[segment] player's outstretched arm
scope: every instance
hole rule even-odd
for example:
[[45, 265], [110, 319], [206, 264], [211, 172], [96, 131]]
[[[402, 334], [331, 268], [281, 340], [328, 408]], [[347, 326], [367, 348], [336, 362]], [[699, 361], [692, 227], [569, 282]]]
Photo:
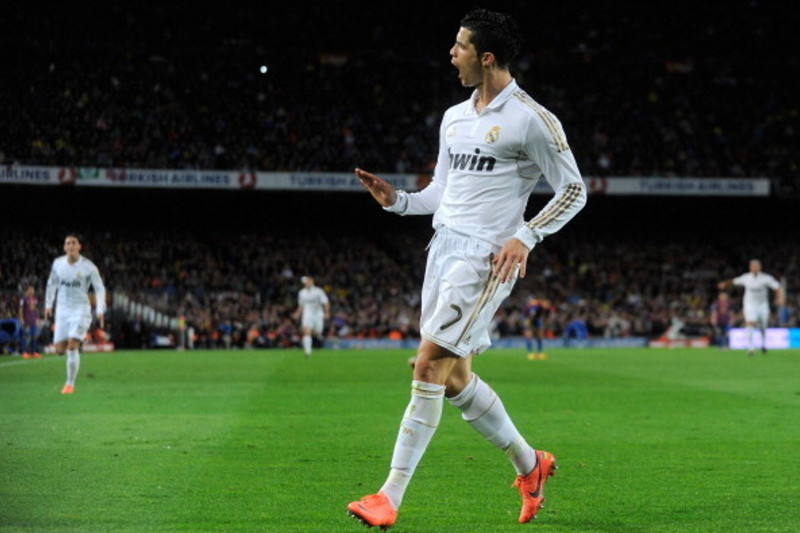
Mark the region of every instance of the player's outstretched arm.
[[356, 167], [355, 172], [360, 181], [367, 189], [376, 201], [383, 207], [389, 207], [395, 204], [397, 200], [397, 194], [395, 188], [390, 184], [375, 175]]

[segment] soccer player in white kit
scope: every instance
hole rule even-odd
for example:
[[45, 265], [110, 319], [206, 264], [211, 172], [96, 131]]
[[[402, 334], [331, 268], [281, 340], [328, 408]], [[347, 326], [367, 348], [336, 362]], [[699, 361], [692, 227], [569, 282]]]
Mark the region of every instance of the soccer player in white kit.
[[303, 333], [302, 338], [302, 344], [306, 357], [311, 357], [313, 344], [313, 336], [322, 336], [325, 320], [329, 319], [330, 313], [330, 305], [328, 297], [322, 288], [316, 286], [313, 277], [309, 276], [303, 276], [301, 280], [305, 286], [298, 292], [298, 308], [295, 314], [295, 319], [302, 317], [301, 321], [301, 325]]
[[[471, 371], [472, 357], [490, 347], [489, 322], [519, 277], [525, 277], [528, 254], [540, 240], [560, 229], [586, 204], [586, 190], [559, 120], [522, 90], [508, 71], [521, 43], [518, 25], [507, 15], [479, 9], [471, 12], [463, 19], [450, 55], [463, 86], [475, 88], [469, 99], [446, 110], [441, 124], [439, 153], [432, 182], [423, 191], [407, 194], [365, 170], [356, 169], [356, 176], [385, 210], [403, 215], [433, 214], [434, 237], [431, 242], [422, 293], [421, 338], [415, 363], [410, 402], [402, 419], [387, 480], [378, 492], [348, 504], [348, 512], [367, 526], [386, 528], [394, 524], [408, 484], [440, 420], [444, 398], [461, 411], [463, 419], [509, 457], [516, 471], [515, 485], [522, 496], [521, 524], [532, 519], [544, 500], [543, 485], [555, 468], [555, 457], [548, 452], [533, 449], [519, 433], [494, 390]], [[530, 221], [524, 221], [525, 205], [538, 179], [544, 175], [555, 195]]]
[[46, 289], [45, 302], [45, 320], [53, 315], [53, 305], [55, 301], [55, 317], [54, 340], [56, 352], [60, 355], [66, 354], [66, 382], [61, 391], [62, 394], [73, 394], [80, 363], [80, 347], [92, 322], [91, 305], [88, 294], [90, 285], [94, 290], [96, 303], [96, 316], [102, 329], [106, 304], [106, 291], [98, 269], [92, 261], [80, 255], [81, 245], [79, 238], [75, 235], [67, 235], [64, 244], [65, 255], [57, 258], [53, 262]]
[[748, 355], [754, 355], [754, 328], [758, 328], [761, 334], [762, 340], [761, 351], [767, 353], [766, 342], [766, 329], [768, 325], [770, 313], [769, 302], [769, 289], [776, 291], [775, 303], [778, 307], [784, 305], [784, 294], [782, 286], [772, 275], [762, 272], [762, 266], [760, 260], [752, 259], [749, 264], [749, 272], [732, 279], [723, 281], [717, 285], [721, 290], [732, 285], [744, 287], [743, 311], [747, 333], [748, 345]]

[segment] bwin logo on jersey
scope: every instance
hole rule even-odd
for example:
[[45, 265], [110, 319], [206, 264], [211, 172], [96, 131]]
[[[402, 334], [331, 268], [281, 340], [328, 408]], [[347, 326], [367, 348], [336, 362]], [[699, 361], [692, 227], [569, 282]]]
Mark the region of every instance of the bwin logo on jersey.
[[76, 280], [70, 281], [62, 280], [59, 285], [64, 287], [71, 288], [80, 288], [81, 284], [80, 280]]
[[493, 156], [480, 156], [480, 149], [475, 148], [474, 154], [457, 154], [449, 153], [450, 161], [450, 169], [455, 170], [483, 171], [488, 172], [492, 172], [497, 161]]
[[499, 139], [500, 131], [500, 126], [493, 126], [486, 135], [485, 140], [487, 144], [491, 144], [495, 143]]

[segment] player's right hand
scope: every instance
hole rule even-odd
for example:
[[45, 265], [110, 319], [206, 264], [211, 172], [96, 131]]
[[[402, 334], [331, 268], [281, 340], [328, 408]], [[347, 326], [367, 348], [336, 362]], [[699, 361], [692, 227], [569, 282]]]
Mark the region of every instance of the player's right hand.
[[529, 249], [519, 239], [511, 238], [503, 246], [498, 254], [491, 259], [493, 271], [493, 275], [498, 276], [500, 283], [504, 283], [513, 281], [519, 268], [518, 278], [524, 278], [526, 274], [526, 269], [529, 252]]
[[357, 167], [355, 170], [356, 175], [373, 197], [381, 206], [386, 207], [393, 205], [397, 200], [396, 190], [392, 185], [373, 174], [365, 171]]

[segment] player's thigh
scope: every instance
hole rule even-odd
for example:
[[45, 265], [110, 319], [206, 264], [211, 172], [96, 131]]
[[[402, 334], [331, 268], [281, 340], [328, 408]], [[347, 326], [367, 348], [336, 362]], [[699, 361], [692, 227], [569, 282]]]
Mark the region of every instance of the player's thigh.
[[759, 327], [765, 327], [768, 321], [769, 313], [769, 309], [762, 306], [758, 306], [754, 307], [746, 307], [743, 311], [743, 315], [746, 323], [758, 326]]
[[69, 331], [71, 324], [70, 317], [64, 316], [66, 317], [57, 317], [54, 324], [53, 335], [53, 342], [57, 345], [61, 343], [65, 345], [69, 337]]
[[764, 308], [759, 311], [756, 318], [756, 325], [760, 328], [767, 328], [769, 321], [769, 308]]
[[313, 334], [318, 335], [322, 333], [323, 329], [323, 316], [311, 316], [309, 317], [304, 317], [302, 324], [304, 331]]
[[[63, 321], [63, 328], [60, 333], [61, 337], [56, 337], [57, 340], [75, 341], [79, 344], [85, 339], [91, 324], [91, 315], [77, 315], [65, 317]], [[58, 322], [56, 328], [58, 330]], [[73, 348], [75, 343], [73, 342]]]
[[489, 245], [466, 237], [461, 241], [448, 238], [434, 243], [440, 247], [431, 250], [423, 294], [423, 306], [421, 318], [421, 331], [422, 337], [462, 357], [481, 351], [488, 346], [488, 326], [500, 303], [510, 292], [513, 282], [501, 284], [492, 275], [492, 250]]

